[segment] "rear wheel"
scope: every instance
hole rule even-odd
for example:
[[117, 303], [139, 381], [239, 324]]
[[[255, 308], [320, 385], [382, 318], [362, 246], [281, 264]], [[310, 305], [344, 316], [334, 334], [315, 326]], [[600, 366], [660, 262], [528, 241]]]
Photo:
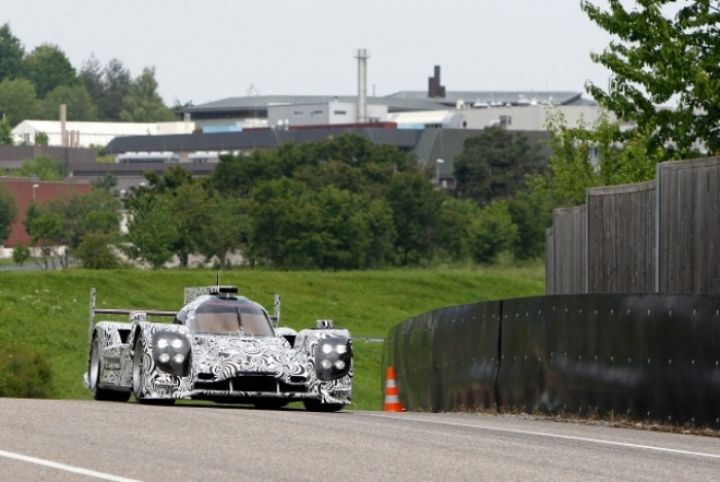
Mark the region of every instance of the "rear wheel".
[[146, 368], [145, 363], [145, 343], [142, 337], [135, 342], [133, 354], [132, 388], [133, 393], [137, 402], [142, 404], [163, 405], [173, 405], [175, 401], [174, 399], [154, 399], [146, 398], [143, 393], [143, 386]]
[[344, 404], [334, 403], [322, 403], [317, 400], [304, 400], [303, 402], [304, 406], [307, 411], [318, 412], [336, 412], [340, 410], [344, 407]]
[[91, 346], [91, 351], [88, 369], [88, 379], [90, 388], [94, 399], [100, 401], [110, 401], [127, 402], [130, 397], [130, 393], [128, 392], [104, 389], [99, 387], [100, 377], [102, 370], [102, 366], [100, 356], [100, 350], [99, 343], [96, 337], [94, 337]]

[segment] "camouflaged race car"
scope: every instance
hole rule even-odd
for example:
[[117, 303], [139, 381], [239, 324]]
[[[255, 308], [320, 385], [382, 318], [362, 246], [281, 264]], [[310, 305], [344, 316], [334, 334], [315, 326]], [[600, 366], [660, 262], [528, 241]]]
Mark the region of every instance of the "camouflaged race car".
[[[275, 296], [275, 314], [271, 317], [262, 306], [238, 294], [237, 288], [228, 286], [214, 286], [203, 288], [185, 288], [185, 305], [177, 312], [151, 310], [99, 309], [95, 307], [95, 290], [91, 289], [88, 369], [83, 381], [96, 400], [127, 401], [132, 393], [140, 403], [172, 404], [176, 399], [199, 399], [220, 402], [252, 403], [259, 407], [270, 408], [282, 407], [291, 401], [301, 400], [309, 411], [336, 411], [350, 403], [352, 394], [353, 359], [350, 333], [343, 329], [334, 329], [332, 320], [318, 320], [316, 328], [298, 331], [278, 327], [281, 300]], [[116, 315], [129, 315], [129, 322], [95, 321], [97, 314]], [[172, 324], [149, 321], [149, 317], [168, 317], [173, 319]]]

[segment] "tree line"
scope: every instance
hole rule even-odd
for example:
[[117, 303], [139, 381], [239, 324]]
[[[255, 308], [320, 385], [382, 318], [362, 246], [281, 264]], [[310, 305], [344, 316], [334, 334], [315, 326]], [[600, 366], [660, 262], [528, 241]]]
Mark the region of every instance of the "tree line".
[[60, 104], [67, 104], [68, 119], [78, 121], [119, 121], [142, 122], [173, 121], [176, 117], [175, 111], [166, 106], [158, 93], [154, 67], [147, 67], [135, 78], [119, 59], [112, 59], [104, 65], [92, 55], [78, 70], [73, 66], [62, 49], [56, 45], [45, 43], [28, 52], [6, 23], [0, 27], [0, 143], [8, 144], [12, 142], [9, 132], [16, 124], [26, 119], [58, 119]]

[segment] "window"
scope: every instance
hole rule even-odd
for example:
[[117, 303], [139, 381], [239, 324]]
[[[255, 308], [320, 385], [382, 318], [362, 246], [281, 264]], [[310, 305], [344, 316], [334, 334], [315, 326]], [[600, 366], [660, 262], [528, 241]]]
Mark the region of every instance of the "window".
[[200, 333], [222, 335], [251, 336], [273, 336], [272, 326], [265, 312], [255, 305], [235, 299], [226, 300], [211, 299], [197, 307], [193, 318], [189, 324], [189, 327], [193, 333]]
[[333, 113], [335, 115], [347, 115], [347, 111], [345, 110], [334, 110]]
[[299, 110], [295, 111], [293, 113], [294, 116], [299, 116], [303, 115], [303, 111]]

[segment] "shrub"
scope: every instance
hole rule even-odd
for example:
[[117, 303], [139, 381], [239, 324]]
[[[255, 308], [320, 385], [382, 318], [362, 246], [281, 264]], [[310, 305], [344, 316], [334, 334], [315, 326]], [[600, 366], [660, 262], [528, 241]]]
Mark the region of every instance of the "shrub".
[[0, 397], [35, 398], [47, 398], [52, 391], [52, 371], [46, 354], [30, 346], [20, 344], [4, 348], [0, 353]]
[[90, 269], [113, 269], [118, 268], [120, 264], [112, 249], [113, 236], [102, 232], [89, 232], [80, 243], [77, 249], [72, 252], [81, 260], [83, 268]]
[[471, 235], [471, 244], [472, 254], [475, 260], [480, 263], [491, 263], [495, 261], [499, 253], [509, 249], [517, 237], [518, 227], [512, 222], [507, 203], [500, 201], [493, 201], [486, 207], [482, 209], [470, 227]]
[[22, 265], [30, 259], [30, 250], [24, 246], [18, 245], [13, 248], [12, 258], [14, 262], [20, 265]]

